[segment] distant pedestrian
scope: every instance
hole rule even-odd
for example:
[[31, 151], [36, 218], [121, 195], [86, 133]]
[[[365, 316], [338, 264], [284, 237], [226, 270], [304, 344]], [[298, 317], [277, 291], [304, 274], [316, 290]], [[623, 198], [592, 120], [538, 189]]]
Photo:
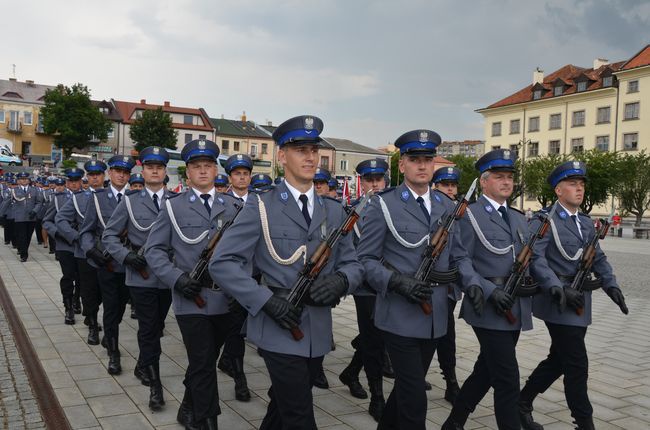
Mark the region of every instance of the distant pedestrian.
[[525, 214], [526, 220], [529, 221], [533, 218], [533, 212], [531, 208], [528, 208]]

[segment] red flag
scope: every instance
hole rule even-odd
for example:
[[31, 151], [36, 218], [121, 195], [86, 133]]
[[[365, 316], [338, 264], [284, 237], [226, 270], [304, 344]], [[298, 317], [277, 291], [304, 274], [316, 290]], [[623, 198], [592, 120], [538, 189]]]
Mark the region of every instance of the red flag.
[[359, 199], [364, 195], [363, 190], [361, 186], [361, 179], [360, 175], [357, 174], [356, 177], [356, 184], [355, 182], [356, 190], [356, 198]]
[[347, 177], [348, 176], [344, 177], [344, 181], [342, 195], [342, 202], [345, 204], [350, 205], [350, 191], [348, 183]]
[[179, 183], [172, 191], [176, 193], [178, 193], [182, 192], [183, 187], [182, 184], [183, 183]]

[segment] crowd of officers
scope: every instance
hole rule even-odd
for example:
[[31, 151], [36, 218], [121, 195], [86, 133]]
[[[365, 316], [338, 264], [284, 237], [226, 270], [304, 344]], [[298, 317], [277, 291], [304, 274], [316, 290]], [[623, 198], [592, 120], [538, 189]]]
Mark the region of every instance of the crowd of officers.
[[[346, 206], [336, 199], [336, 182], [327, 170], [318, 167], [323, 122], [315, 116], [299, 116], [282, 123], [273, 134], [285, 178], [273, 184], [269, 176], [253, 173], [252, 159], [239, 153], [226, 161], [225, 175], [218, 172], [219, 147], [209, 140], [190, 141], [180, 153], [187, 166], [187, 190], [178, 194], [165, 187], [167, 151], [150, 146], [139, 153], [142, 173], [130, 175], [136, 161], [130, 156], [115, 155], [106, 162], [95, 160], [65, 171], [65, 177], [31, 183], [28, 173], [2, 177], [0, 211], [6, 245], [14, 245], [22, 262], [27, 260], [33, 230], [41, 243], [48, 244], [62, 267], [61, 290], [67, 324], [75, 324], [75, 314], [83, 313], [90, 345], [102, 344], [108, 355], [107, 372], [120, 374], [119, 326], [130, 299], [137, 318], [139, 354], [133, 375], [150, 388], [149, 407], [155, 412], [165, 406], [159, 364], [164, 325], [169, 309], [173, 309], [188, 355], [184, 396], [176, 418], [186, 429], [216, 429], [219, 406], [217, 366], [235, 380], [236, 400], [251, 400], [244, 371], [244, 338], [256, 346], [270, 374], [269, 404], [261, 429], [316, 429], [311, 388], [329, 386], [322, 367], [324, 356], [333, 349], [332, 310], [346, 294], [354, 296], [359, 334], [352, 342], [355, 355], [339, 377], [356, 399], [369, 397], [358, 376], [364, 369], [370, 395], [368, 411], [382, 429], [424, 429], [427, 411], [426, 376], [435, 352], [446, 384], [445, 399], [454, 406], [442, 429], [460, 429], [491, 387], [494, 391], [494, 411], [499, 429], [543, 429], [533, 418], [533, 402], [561, 376], [568, 406], [578, 429], [593, 429], [593, 412], [587, 393], [588, 362], [584, 339], [591, 316], [591, 292], [568, 288], [586, 244], [596, 233], [592, 219], [578, 211], [587, 185], [587, 165], [569, 161], [549, 172], [548, 180], [558, 198], [552, 215], [551, 232], [536, 243], [529, 275], [537, 287], [514, 297], [502, 289], [517, 255], [541, 221], [537, 216], [529, 223], [521, 212], [509, 205], [516, 154], [507, 150], [491, 150], [476, 162], [481, 192], [450, 232], [449, 242], [436, 264], [435, 273], [459, 273], [455, 281], [414, 277], [430, 237], [456, 208], [460, 171], [452, 166], [434, 170], [434, 156], [441, 137], [431, 130], [413, 130], [396, 139], [403, 184], [386, 189], [387, 163], [379, 159], [365, 160], [357, 166], [364, 194], [372, 194], [366, 207]], [[353, 231], [336, 244], [324, 269], [311, 286], [303, 307], [289, 300], [291, 289], [306, 261], [333, 230], [339, 228], [353, 208], [361, 215]], [[515, 348], [521, 331], [532, 329], [532, 315], [546, 323], [551, 339], [550, 351], [521, 388]], [[460, 387], [456, 375], [454, 310], [459, 301], [461, 318], [472, 327], [481, 348], [472, 372]], [[593, 270], [606, 294], [627, 314], [624, 298], [603, 252], [597, 248]], [[383, 377], [395, 377], [394, 387], [385, 399]], [[216, 234], [223, 235], [211, 254], [207, 245]], [[288, 329], [297, 326], [305, 336], [296, 341]], [[97, 321], [100, 304], [104, 308], [102, 325]], [[428, 302], [433, 312], [424, 313], [421, 303]], [[515, 322], [503, 317], [510, 310]]]

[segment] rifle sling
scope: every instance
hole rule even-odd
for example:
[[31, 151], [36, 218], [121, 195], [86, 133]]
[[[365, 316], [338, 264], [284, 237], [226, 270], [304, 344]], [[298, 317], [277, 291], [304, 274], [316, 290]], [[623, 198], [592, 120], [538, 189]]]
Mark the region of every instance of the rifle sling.
[[[536, 295], [540, 290], [539, 285], [533, 281], [531, 277], [526, 277], [523, 285], [519, 285], [516, 292], [516, 297], [530, 297]], [[491, 282], [497, 286], [502, 287], [506, 284], [508, 277], [486, 277], [485, 279]]]
[[[593, 291], [598, 289], [602, 287], [602, 279], [596, 276], [586, 279], [585, 280], [582, 286], [582, 291]], [[559, 280], [565, 284], [570, 285], [573, 281], [576, 275], [558, 275]]]

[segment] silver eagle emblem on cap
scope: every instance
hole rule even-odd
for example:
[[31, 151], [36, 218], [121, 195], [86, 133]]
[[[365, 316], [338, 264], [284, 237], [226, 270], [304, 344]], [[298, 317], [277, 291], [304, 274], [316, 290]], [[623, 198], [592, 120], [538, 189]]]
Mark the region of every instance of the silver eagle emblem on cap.
[[574, 161], [573, 164], [573, 168], [576, 169], [580, 169], [580, 162], [576, 161]]
[[160, 151], [160, 150], [158, 147], [154, 147], [153, 150], [153, 154], [155, 155], [159, 155]]
[[428, 132], [424, 131], [421, 131], [419, 135], [419, 141], [422, 143], [424, 143], [428, 141]]
[[510, 158], [510, 150], [504, 150], [503, 154], [504, 158]]
[[205, 150], [206, 144], [204, 140], [203, 140], [202, 140], [198, 142], [198, 148], [203, 150], [204, 148]]
[[312, 117], [305, 117], [304, 122], [304, 128], [307, 130], [312, 130], [314, 126], [314, 118]]
[[370, 167], [372, 168], [376, 168], [377, 164], [377, 161], [375, 160], [371, 160], [370, 163]]

